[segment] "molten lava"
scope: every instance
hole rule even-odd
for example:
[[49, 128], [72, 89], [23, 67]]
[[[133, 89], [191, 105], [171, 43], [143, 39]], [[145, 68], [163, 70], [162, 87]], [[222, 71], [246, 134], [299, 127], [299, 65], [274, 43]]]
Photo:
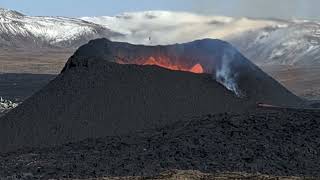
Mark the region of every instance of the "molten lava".
[[186, 65], [176, 64], [171, 63], [168, 59], [164, 58], [157, 58], [151, 57], [147, 59], [148, 60], [141, 64], [144, 65], [155, 65], [172, 70], [183, 71], [187, 71], [195, 73], [202, 73], [204, 72], [203, 68], [200, 63], [195, 65], [191, 68], [186, 68]]
[[204, 73], [203, 66], [202, 68], [201, 64], [197, 64], [193, 66], [190, 70], [190, 72], [196, 73], [201, 74], [199, 73]]

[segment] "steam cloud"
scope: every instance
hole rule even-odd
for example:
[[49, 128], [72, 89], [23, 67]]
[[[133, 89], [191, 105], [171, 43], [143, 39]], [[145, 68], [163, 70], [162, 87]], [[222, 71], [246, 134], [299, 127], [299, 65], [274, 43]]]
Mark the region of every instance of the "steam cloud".
[[[147, 11], [145, 12], [140, 12], [126, 13], [113, 17], [108, 16], [98, 17], [82, 17], [83, 20], [99, 24], [105, 26], [113, 31], [123, 34], [123, 36], [119, 37], [111, 38], [112, 40], [128, 42], [134, 44], [157, 45], [161, 44], [162, 45], [189, 42], [198, 39], [210, 38], [228, 40], [228, 37], [241, 33], [266, 27], [277, 25], [278, 22], [267, 20], [259, 20], [244, 18], [237, 18], [218, 16], [207, 16], [190, 13], [182, 12], [156, 11]], [[173, 18], [176, 21], [172, 21]]]

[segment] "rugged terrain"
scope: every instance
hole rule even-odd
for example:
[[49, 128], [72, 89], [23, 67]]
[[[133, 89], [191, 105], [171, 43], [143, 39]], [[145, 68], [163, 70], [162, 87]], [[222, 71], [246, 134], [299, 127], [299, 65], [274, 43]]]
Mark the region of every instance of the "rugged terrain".
[[198, 170], [209, 173], [234, 172], [258, 173], [282, 176], [309, 176], [319, 177], [320, 167], [319, 145], [320, 139], [319, 124], [320, 114], [319, 110], [271, 109], [255, 109], [255, 110], [243, 113], [231, 113], [209, 114], [180, 121], [152, 130], [137, 132], [130, 134], [83, 140], [79, 142], [66, 144], [52, 148], [40, 148], [22, 149], [18, 151], [0, 155], [0, 173], [1, 177], [15, 176], [20, 177], [26, 176], [43, 179], [52, 178], [89, 178], [113, 176], [146, 176], [155, 175], [170, 169], [189, 170]]

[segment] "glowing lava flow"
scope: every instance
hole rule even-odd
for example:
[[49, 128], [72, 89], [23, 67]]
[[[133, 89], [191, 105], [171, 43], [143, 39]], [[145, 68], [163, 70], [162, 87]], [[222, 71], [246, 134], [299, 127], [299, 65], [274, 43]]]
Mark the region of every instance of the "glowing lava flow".
[[200, 73], [204, 73], [203, 67], [199, 64], [194, 65], [193, 67], [189, 69], [184, 67], [181, 65], [175, 65], [171, 63], [167, 60], [164, 58], [159, 58], [155, 59], [154, 57], [150, 57], [147, 61], [142, 64], [143, 65], [155, 65], [172, 70], [183, 71], [187, 71], [200, 74]]
[[197, 73], [199, 74], [204, 73], [203, 66], [202, 68], [201, 64], [197, 64], [193, 66], [190, 70], [190, 72]]

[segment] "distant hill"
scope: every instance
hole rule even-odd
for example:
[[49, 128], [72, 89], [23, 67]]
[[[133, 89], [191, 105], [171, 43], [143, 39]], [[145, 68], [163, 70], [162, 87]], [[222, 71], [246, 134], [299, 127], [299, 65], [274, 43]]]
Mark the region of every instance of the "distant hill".
[[23, 48], [27, 49], [38, 48], [76, 48], [94, 38], [104, 37], [119, 36], [120, 34], [100, 25], [73, 18], [61, 17], [27, 16], [15, 11], [0, 8], [0, 47], [5, 48]]

